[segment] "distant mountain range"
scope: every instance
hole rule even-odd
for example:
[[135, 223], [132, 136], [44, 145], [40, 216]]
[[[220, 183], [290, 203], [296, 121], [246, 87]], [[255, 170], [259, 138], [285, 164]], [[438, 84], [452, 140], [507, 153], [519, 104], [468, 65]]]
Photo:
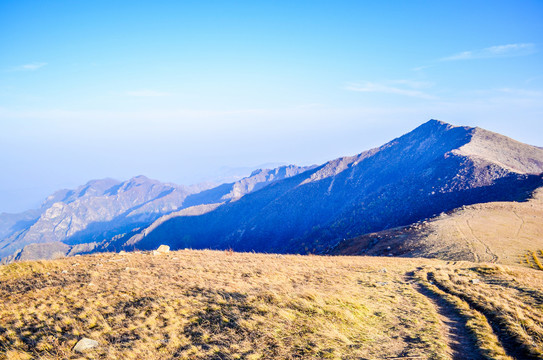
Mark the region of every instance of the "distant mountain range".
[[[286, 166], [271, 170], [260, 170], [239, 181], [207, 189], [199, 189], [161, 183], [140, 177], [121, 183], [109, 179], [92, 182], [74, 191], [59, 192], [49, 198], [40, 210], [17, 215], [0, 215], [0, 230], [4, 237], [0, 242], [0, 256], [12, 255], [4, 261], [94, 251], [152, 249], [164, 243], [174, 248], [207, 248], [286, 253], [332, 253], [348, 240], [367, 234], [416, 223], [463, 206], [494, 201], [510, 202], [527, 200], [535, 190], [543, 185], [543, 150], [483, 129], [455, 126], [436, 120], [432, 120], [380, 147], [352, 156], [336, 159], [315, 167]], [[25, 247], [33, 243], [43, 244]]]
[[12, 256], [5, 260], [44, 258], [94, 250], [103, 240], [120, 237], [125, 233], [147, 227], [154, 221], [162, 216], [188, 207], [213, 203], [227, 203], [238, 199], [246, 194], [259, 189], [274, 181], [303, 172], [311, 167], [283, 166], [276, 169], [257, 170], [242, 180], [208, 189], [209, 184], [186, 186], [164, 183], [141, 176], [122, 182], [112, 179], [94, 180], [74, 190], [61, 190], [48, 197], [40, 209], [27, 211], [21, 214], [0, 214], [0, 257]]

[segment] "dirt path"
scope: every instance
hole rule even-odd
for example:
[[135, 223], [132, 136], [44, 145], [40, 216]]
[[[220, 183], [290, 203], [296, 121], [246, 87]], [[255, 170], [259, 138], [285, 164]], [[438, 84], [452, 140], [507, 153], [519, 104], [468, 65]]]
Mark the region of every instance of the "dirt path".
[[474, 259], [473, 261], [476, 262], [480, 262], [480, 260], [479, 256], [472, 243], [466, 235], [462, 230], [459, 225], [458, 220], [454, 220], [454, 224], [458, 232], [461, 236], [462, 239], [466, 242], [468, 249], [472, 255]]
[[487, 243], [486, 243], [476, 236], [472, 227], [470, 223], [469, 224], [469, 219], [466, 219], [466, 224], [468, 227], [471, 233], [472, 237], [478, 241], [478, 242], [484, 246], [486, 254], [489, 255], [491, 259], [490, 262], [494, 263], [497, 262], [498, 258], [491, 250]]
[[415, 290], [427, 298], [427, 299], [435, 308], [438, 314], [441, 325], [441, 333], [448, 346], [448, 354], [451, 360], [478, 360], [483, 358], [479, 355], [479, 350], [473, 338], [466, 327], [466, 319], [462, 317], [454, 307], [448, 303], [438, 295], [432, 292], [414, 280], [412, 272], [406, 275], [407, 282], [410, 282]]
[[516, 233], [516, 238], [519, 238], [520, 232], [521, 232], [524, 225], [524, 221], [521, 216], [520, 217], [516, 211], [512, 211], [515, 216], [522, 222], [520, 223]]

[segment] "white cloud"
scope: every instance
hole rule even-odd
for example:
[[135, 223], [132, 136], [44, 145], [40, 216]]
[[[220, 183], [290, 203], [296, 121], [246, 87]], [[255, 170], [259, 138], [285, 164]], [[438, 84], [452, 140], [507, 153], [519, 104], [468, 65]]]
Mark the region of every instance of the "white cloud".
[[129, 91], [125, 93], [125, 95], [135, 97], [163, 97], [172, 95], [171, 93], [152, 90], [137, 90], [135, 91]]
[[47, 63], [41, 62], [35, 62], [33, 63], [25, 64], [12, 68], [12, 71], [34, 71], [39, 69], [47, 65]]
[[426, 99], [435, 99], [435, 97], [418, 89], [430, 87], [431, 83], [406, 80], [394, 80], [383, 83], [368, 82], [348, 84], [345, 88], [347, 90], [359, 92], [363, 92], [384, 93], [401, 95]]
[[543, 97], [543, 92], [541, 91], [531, 90], [512, 88], [502, 88], [497, 90], [500, 91], [498, 92], [514, 95], [526, 97]]
[[420, 66], [410, 69], [413, 71], [417, 72], [433, 67], [430, 65], [423, 65], [425, 66]]
[[517, 44], [511, 44], [495, 46], [482, 49], [461, 52], [440, 59], [440, 61], [452, 61], [463, 60], [480, 59], [489, 58], [510, 57], [530, 55], [535, 52], [535, 45], [531, 43], [521, 43]]

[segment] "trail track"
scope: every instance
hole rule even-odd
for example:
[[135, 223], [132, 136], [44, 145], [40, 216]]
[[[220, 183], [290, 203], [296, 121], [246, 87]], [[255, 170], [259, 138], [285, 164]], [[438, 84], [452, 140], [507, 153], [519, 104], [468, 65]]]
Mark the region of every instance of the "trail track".
[[462, 317], [455, 308], [438, 295], [432, 292], [414, 280], [412, 272], [406, 275], [406, 281], [411, 283], [414, 289], [425, 297], [428, 301], [435, 309], [438, 315], [441, 326], [441, 333], [448, 347], [448, 354], [452, 360], [478, 360], [483, 358], [479, 354], [479, 350], [474, 340], [470, 335], [466, 325], [466, 319]]

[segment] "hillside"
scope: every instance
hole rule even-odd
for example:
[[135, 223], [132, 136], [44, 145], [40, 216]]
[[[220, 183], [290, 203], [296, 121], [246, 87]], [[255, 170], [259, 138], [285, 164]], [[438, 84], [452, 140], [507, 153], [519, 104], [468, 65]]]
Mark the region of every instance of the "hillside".
[[[238, 181], [209, 188], [209, 184], [186, 186], [160, 182], [143, 176], [138, 176], [123, 182], [111, 179], [93, 180], [73, 190], [61, 190], [48, 197], [40, 209], [27, 211], [21, 214], [0, 214], [0, 258], [4, 257], [3, 261], [45, 259], [93, 251], [103, 240], [120, 238], [126, 234], [148, 227], [156, 220], [173, 212], [191, 207], [199, 208], [201, 205], [225, 203], [236, 200], [249, 193], [262, 188], [275, 181], [287, 178], [312, 168], [290, 165], [272, 169], [258, 169], [249, 176]], [[181, 213], [194, 213], [193, 209]]]
[[352, 156], [337, 159], [295, 176], [276, 182], [237, 201], [218, 207], [214, 210], [198, 216], [175, 216], [131, 237], [124, 237], [114, 244], [114, 248], [139, 249], [152, 249], [162, 242], [176, 248], [207, 248], [286, 253], [325, 253], [343, 240], [374, 232], [411, 224], [463, 206], [494, 201], [524, 201], [537, 188], [543, 185], [543, 150], [483, 129], [455, 126], [436, 120], [432, 120], [380, 147]]
[[465, 206], [418, 223], [407, 226], [381, 231], [342, 241], [328, 253], [335, 255], [363, 255], [384, 256], [391, 254], [395, 256], [440, 258], [441, 259], [495, 262], [505, 264], [522, 264], [527, 265], [525, 255], [543, 250], [543, 188], [538, 188], [526, 202], [492, 202]]
[[[174, 359], [509, 359], [539, 359], [543, 354], [543, 272], [524, 268], [423, 259], [246, 254], [226, 251], [177, 251], [154, 256], [148, 253], [97, 254], [51, 261], [23, 262], [0, 266], [0, 359]], [[78, 354], [73, 347], [84, 337], [98, 342], [96, 347]]]

